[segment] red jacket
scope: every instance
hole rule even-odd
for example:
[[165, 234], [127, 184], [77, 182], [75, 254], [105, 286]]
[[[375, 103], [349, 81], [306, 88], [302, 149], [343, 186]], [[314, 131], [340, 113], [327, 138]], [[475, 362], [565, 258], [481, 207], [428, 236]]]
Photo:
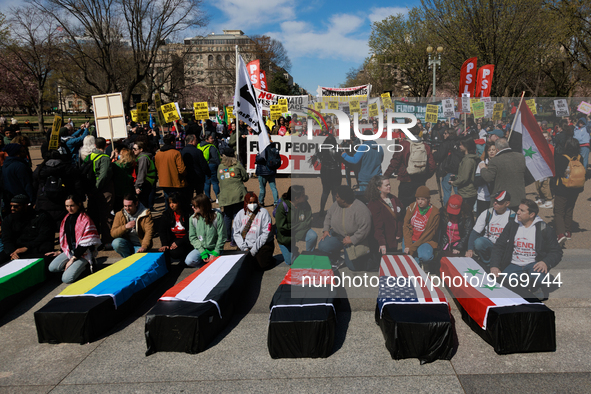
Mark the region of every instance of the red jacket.
[[[403, 146], [402, 152], [396, 153], [393, 155], [389, 165], [384, 175], [386, 178], [390, 178], [392, 174], [396, 174], [400, 182], [411, 182], [411, 176], [407, 172], [407, 168], [410, 152], [410, 143], [408, 140], [404, 140], [399, 143]], [[436, 169], [436, 164], [430, 147], [425, 144], [428, 159], [427, 164], [427, 173], [411, 175], [413, 180], [428, 180], [434, 173]]]
[[404, 207], [397, 197], [391, 195], [390, 198], [396, 214], [380, 199], [368, 202], [368, 207], [371, 212], [374, 232], [374, 236], [380, 246], [385, 245], [388, 251], [393, 251], [397, 249], [399, 239], [403, 238], [403, 229], [402, 227], [405, 215]]

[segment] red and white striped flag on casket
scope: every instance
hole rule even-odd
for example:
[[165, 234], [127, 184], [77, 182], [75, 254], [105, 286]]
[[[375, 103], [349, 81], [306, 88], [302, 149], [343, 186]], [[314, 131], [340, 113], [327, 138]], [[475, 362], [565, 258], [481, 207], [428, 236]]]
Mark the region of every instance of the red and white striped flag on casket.
[[416, 304], [435, 303], [439, 303], [448, 304], [445, 296], [439, 288], [433, 286], [428, 276], [420, 267], [412, 257], [407, 255], [386, 255], [382, 257], [380, 268], [380, 284], [378, 298], [378, 302], [380, 313], [385, 305], [392, 304], [403, 304], [412, 303]]
[[[444, 284], [449, 288], [451, 292], [474, 321], [482, 328], [486, 330], [488, 314], [491, 308], [495, 308], [527, 304], [532, 304], [506, 287], [503, 287], [495, 281], [492, 277], [488, 277], [483, 268], [471, 258], [465, 257], [456, 257], [450, 258], [444, 257], [441, 261], [441, 277]], [[450, 277], [451, 287], [443, 275]], [[454, 278], [461, 277], [455, 281], [454, 285]]]

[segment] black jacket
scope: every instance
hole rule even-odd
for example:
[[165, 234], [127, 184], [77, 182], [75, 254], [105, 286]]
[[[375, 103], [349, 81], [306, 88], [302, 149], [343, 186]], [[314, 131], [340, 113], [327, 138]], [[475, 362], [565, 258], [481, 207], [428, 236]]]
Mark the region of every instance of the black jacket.
[[[542, 221], [540, 221], [534, 224], [536, 228], [536, 238], [535, 245], [536, 255], [535, 262], [543, 261], [547, 265], [548, 269], [555, 267], [562, 259], [563, 252], [558, 242], [556, 234], [553, 228]], [[514, 221], [509, 221], [494, 246], [491, 258], [491, 267], [497, 267], [502, 271], [511, 263], [514, 246], [515, 235], [519, 227], [519, 223]]]
[[[460, 238], [457, 246], [451, 246], [446, 250], [457, 249], [462, 252], [466, 252], [468, 246], [468, 242], [472, 228], [474, 227], [474, 220], [472, 214], [460, 215], [458, 223]], [[449, 216], [443, 208], [441, 211], [440, 224], [440, 237], [439, 244], [440, 248], [445, 248], [450, 241], [447, 232], [447, 228], [449, 220]]]
[[55, 224], [52, 218], [45, 212], [31, 209], [27, 212], [19, 212], [8, 215], [2, 224], [2, 240], [5, 252], [10, 255], [17, 249], [21, 247], [27, 247], [30, 252], [34, 252], [41, 255], [45, 253], [53, 250], [55, 234]]
[[177, 239], [172, 231], [172, 229], [176, 223], [174, 216], [174, 212], [170, 209], [164, 211], [160, 219], [160, 225], [159, 234], [162, 246], [169, 246], [175, 241], [178, 247], [190, 246], [189, 237], [189, 214], [181, 215], [181, 223], [186, 230], [186, 234], [184, 238]]
[[203, 182], [206, 176], [212, 175], [207, 162], [204, 158], [202, 151], [195, 146], [188, 144], [180, 152], [184, 163], [187, 169], [187, 179], [190, 184], [197, 182]]
[[[35, 170], [33, 174], [33, 186], [37, 193], [36, 208], [41, 210], [50, 211], [62, 211], [66, 212], [64, 202], [66, 197], [71, 194], [85, 195], [82, 185], [80, 173], [71, 163], [60, 159], [51, 159], [39, 165]], [[44, 194], [44, 189], [47, 179], [51, 176], [61, 179], [64, 186], [63, 194], [60, 198], [53, 200]]]

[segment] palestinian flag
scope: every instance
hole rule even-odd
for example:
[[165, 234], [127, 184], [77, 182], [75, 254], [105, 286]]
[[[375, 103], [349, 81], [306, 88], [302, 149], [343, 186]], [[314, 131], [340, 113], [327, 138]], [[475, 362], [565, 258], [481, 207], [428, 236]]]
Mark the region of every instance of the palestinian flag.
[[498, 354], [521, 353], [547, 351], [555, 351], [556, 347], [555, 330], [555, 313], [540, 302], [530, 302], [515, 292], [495, 282], [491, 283], [483, 269], [471, 258], [459, 258], [441, 258], [441, 276], [442, 280], [452, 293], [464, 320], [474, 331], [493, 347]]
[[166, 263], [163, 253], [136, 253], [70, 285], [34, 314], [39, 342], [58, 343], [86, 343], [98, 338], [137, 308], [138, 304], [145, 300], [145, 296], [150, 290], [150, 286], [167, 273]]
[[45, 273], [44, 258], [38, 259], [22, 259], [14, 260], [0, 267], [0, 303], [9, 297], [22, 292], [44, 281], [45, 279]]
[[385, 344], [393, 359], [418, 358], [422, 364], [432, 362], [439, 359], [451, 360], [453, 352], [453, 327], [451, 321], [450, 308], [443, 292], [432, 284], [429, 278], [412, 257], [407, 255], [388, 255], [382, 257], [380, 268], [380, 284], [375, 317], [385, 339]]
[[241, 289], [248, 281], [250, 268], [244, 252], [225, 254], [208, 263], [168, 290], [159, 300], [146, 316], [145, 331], [147, 346], [147, 355], [160, 351], [169, 351], [184, 352], [194, 354], [205, 350], [209, 344], [231, 320], [235, 307], [242, 296]]
[[327, 256], [318, 256], [310, 254], [304, 254], [297, 257], [275, 293], [270, 306], [270, 314], [268, 334], [268, 349], [272, 358], [280, 358], [327, 357], [331, 354], [334, 343], [336, 327], [336, 310], [334, 306], [334, 299], [337, 293], [331, 289], [331, 280], [333, 275], [330, 261]]
[[542, 131], [528, 105], [523, 100], [516, 115], [514, 131], [518, 132], [522, 134], [522, 148], [526, 163], [528, 169], [536, 181], [555, 176], [554, 157], [547, 142], [542, 133]]

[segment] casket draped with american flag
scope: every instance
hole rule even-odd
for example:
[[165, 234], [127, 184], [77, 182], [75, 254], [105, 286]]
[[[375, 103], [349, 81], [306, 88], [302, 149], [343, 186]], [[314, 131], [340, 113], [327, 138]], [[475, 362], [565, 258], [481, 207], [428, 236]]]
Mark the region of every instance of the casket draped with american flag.
[[272, 358], [312, 358], [327, 357], [331, 354], [334, 343], [336, 326], [336, 312], [334, 304], [335, 293], [331, 288], [331, 281], [333, 273], [329, 257], [306, 254], [302, 254], [296, 259], [275, 293], [270, 306], [270, 314], [268, 334], [268, 349]]
[[43, 257], [38, 259], [22, 259], [14, 260], [0, 267], [0, 317], [4, 313], [30, 291], [31, 291], [39, 284], [45, 281], [45, 266]]
[[453, 326], [451, 320], [449, 305], [443, 292], [438, 288], [433, 286], [428, 276], [410, 255], [387, 255], [382, 257], [380, 265], [380, 276], [379, 289], [376, 310], [376, 322], [380, 327], [386, 342], [386, 346], [393, 359], [418, 358], [422, 364], [432, 362], [439, 359], [450, 360], [453, 354]]
[[499, 354], [523, 353], [552, 351], [556, 351], [555, 326], [555, 313], [541, 302], [533, 301], [534, 297], [524, 288], [507, 288], [508, 281], [504, 281], [504, 286], [491, 280], [481, 266], [471, 258], [463, 257], [453, 257], [441, 259], [441, 276], [443, 283], [449, 288], [462, 315], [463, 320]]
[[168, 290], [164, 294], [146, 316], [145, 329], [145, 334], [147, 345], [147, 355], [160, 351], [167, 351], [184, 352], [194, 354], [204, 351], [211, 342], [229, 322], [232, 318], [236, 303], [241, 298], [239, 293], [246, 283], [251, 270], [247, 265], [244, 252], [225, 254], [208, 263]]
[[78, 343], [82, 344], [93, 341], [110, 329], [119, 321], [127, 316], [138, 304], [142, 302], [150, 287], [168, 272], [163, 253], [136, 253], [70, 285], [34, 314], [39, 343]]

